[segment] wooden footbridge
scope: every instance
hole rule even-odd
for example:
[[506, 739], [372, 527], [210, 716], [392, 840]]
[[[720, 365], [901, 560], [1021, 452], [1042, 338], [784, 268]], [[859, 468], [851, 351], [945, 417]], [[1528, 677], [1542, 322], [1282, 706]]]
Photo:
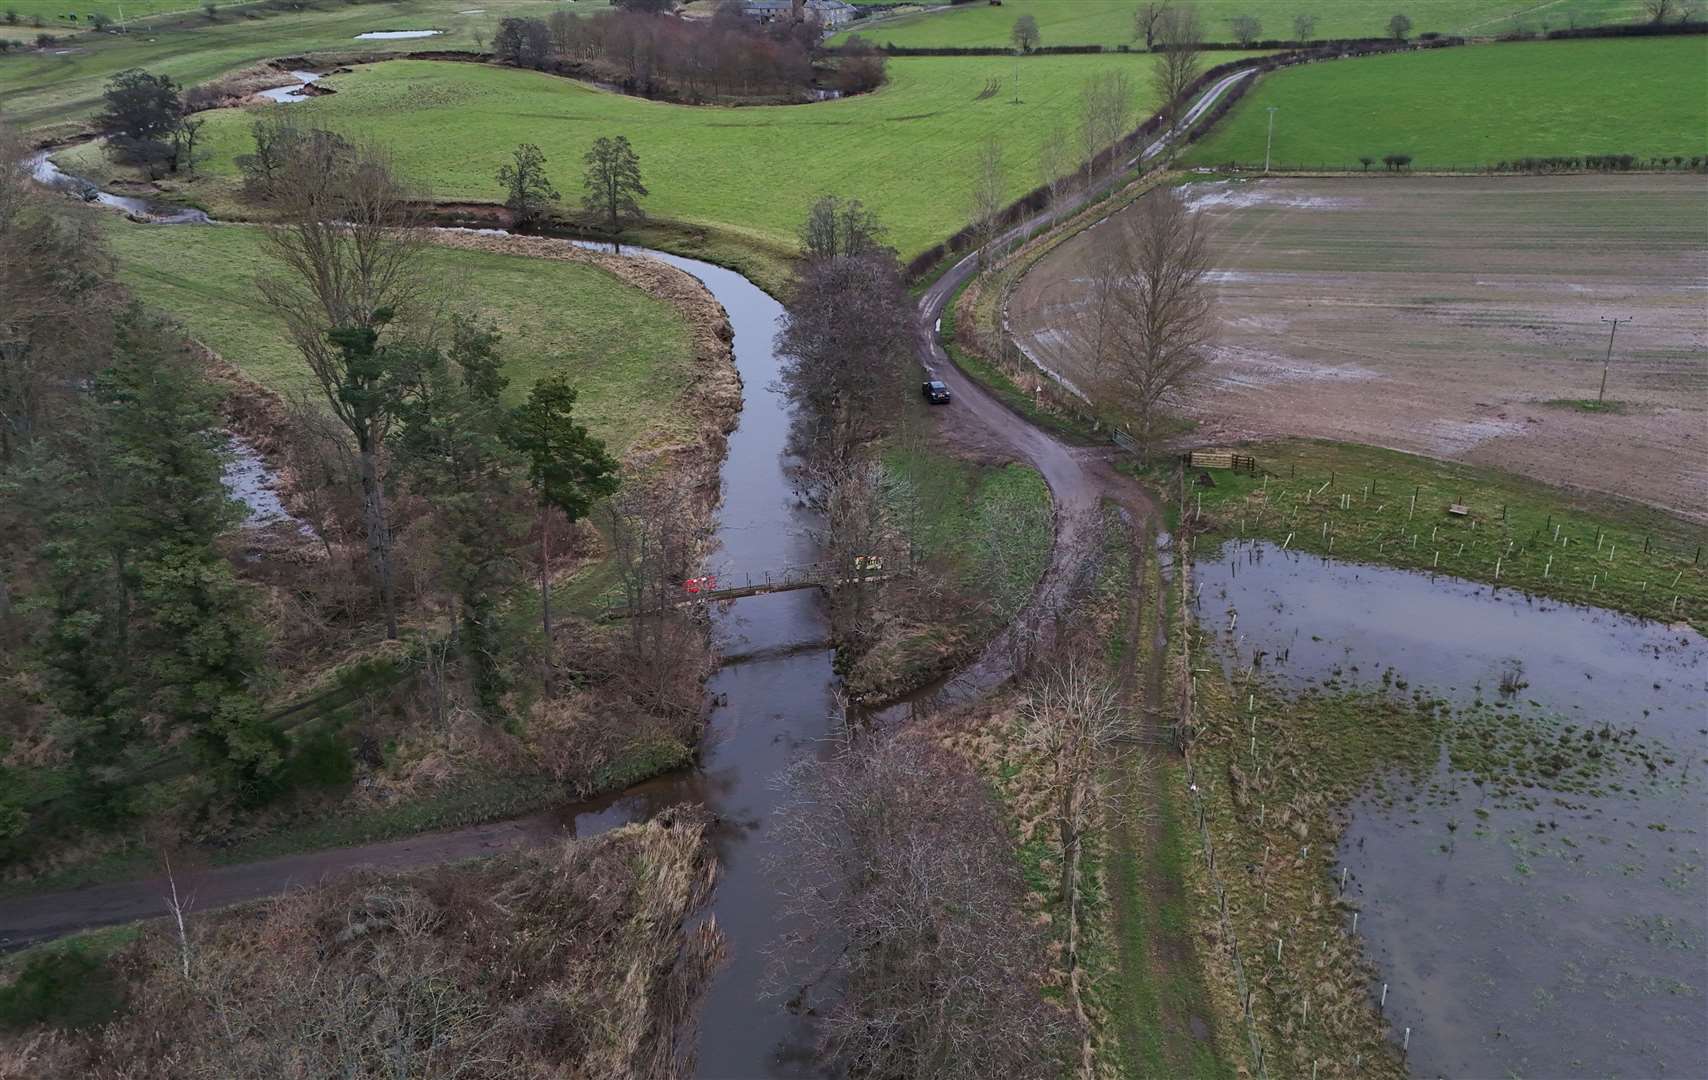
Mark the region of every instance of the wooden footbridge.
[[831, 590], [848, 586], [877, 584], [911, 574], [906, 558], [894, 560], [884, 556], [860, 556], [849, 562], [825, 562], [746, 573], [739, 576], [710, 574], [682, 580], [674, 598], [640, 605], [628, 605], [609, 609], [607, 619], [626, 619], [762, 595], [810, 589]]

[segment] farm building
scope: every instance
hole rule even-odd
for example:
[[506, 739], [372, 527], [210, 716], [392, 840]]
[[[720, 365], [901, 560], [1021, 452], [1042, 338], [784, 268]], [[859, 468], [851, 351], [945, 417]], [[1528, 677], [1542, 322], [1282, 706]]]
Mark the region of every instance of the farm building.
[[842, 0], [749, 0], [744, 7], [745, 14], [762, 22], [769, 22], [784, 18], [815, 18], [827, 29], [839, 28], [856, 18], [856, 8]]

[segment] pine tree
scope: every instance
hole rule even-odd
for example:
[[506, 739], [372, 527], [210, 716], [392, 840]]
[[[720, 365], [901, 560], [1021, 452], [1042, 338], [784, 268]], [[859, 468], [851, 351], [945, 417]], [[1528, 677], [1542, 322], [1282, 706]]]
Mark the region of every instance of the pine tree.
[[263, 721], [253, 685], [262, 667], [265, 639], [249, 613], [248, 597], [215, 544], [240, 513], [220, 480], [223, 458], [210, 389], [195, 372], [177, 329], [133, 307], [120, 323], [112, 364], [96, 378], [85, 424], [70, 459], [89, 467], [81, 484], [49, 470], [33, 484], [49, 507], [51, 540], [41, 552], [49, 569], [52, 614], [42, 648], [74, 754], [95, 780], [104, 781], [144, 747], [148, 731], [157, 728], [168, 741], [187, 741], [205, 767], [243, 796], [259, 796], [283, 759], [284, 740]]
[[428, 346], [417, 353], [407, 375], [409, 383], [399, 408], [403, 426], [397, 443], [403, 475], [431, 504], [440, 535], [435, 545], [447, 588], [458, 600], [464, 654], [469, 658], [477, 699], [488, 715], [496, 713], [508, 684], [503, 668], [504, 639], [497, 606], [503, 590], [516, 578], [514, 551], [524, 537], [519, 505], [519, 459], [503, 439], [507, 417], [499, 399], [508, 381], [500, 372], [497, 332], [460, 317], [453, 319], [453, 341], [448, 356]]
[[604, 443], [574, 420], [573, 409], [578, 393], [563, 375], [557, 374], [543, 379], [532, 387], [526, 402], [512, 410], [509, 443], [527, 459], [528, 482], [540, 509], [541, 562], [540, 577], [542, 618], [550, 671], [552, 633], [549, 582], [551, 511], [560, 511], [572, 524], [586, 515], [595, 500], [613, 494], [618, 488], [617, 463], [606, 451]]

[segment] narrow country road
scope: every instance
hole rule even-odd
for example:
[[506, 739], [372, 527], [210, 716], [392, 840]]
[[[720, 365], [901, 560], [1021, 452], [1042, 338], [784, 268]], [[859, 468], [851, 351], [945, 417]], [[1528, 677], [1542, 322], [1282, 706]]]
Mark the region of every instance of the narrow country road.
[[[1155, 512], [1154, 502], [1137, 483], [1113, 470], [1107, 449], [1072, 447], [1013, 412], [953, 364], [940, 342], [939, 323], [950, 299], [979, 271], [980, 255], [974, 251], [959, 261], [921, 295], [915, 332], [918, 358], [926, 373], [950, 386], [953, 403], [938, 412], [942, 423], [978, 427], [998, 436], [1016, 457], [1037, 469], [1048, 484], [1054, 503], [1056, 532], [1051, 561], [1028, 614], [1050, 622], [1064, 603], [1075, 572], [1092, 539], [1087, 532], [1100, 526], [1096, 511], [1104, 498], [1123, 506], [1141, 523]], [[1140, 154], [1126, 162], [1127, 168], [1161, 153], [1180, 131], [1187, 130], [1236, 83], [1254, 74], [1251, 68], [1229, 74], [1211, 85], [1183, 115], [1176, 127], [1147, 145]], [[1060, 200], [1059, 204], [1020, 222], [990, 243], [1000, 249], [1019, 241], [1050, 221], [1072, 213], [1120, 181], [1117, 175]], [[1002, 641], [996, 641], [974, 665], [979, 690], [1005, 675]]]
[[[937, 326], [948, 301], [979, 268], [976, 252], [960, 261], [920, 296], [916, 334], [918, 357], [925, 370], [951, 387], [954, 403], [937, 412], [941, 422], [979, 428], [1043, 475], [1055, 504], [1055, 540], [1051, 561], [1029, 611], [1048, 623], [1060, 612], [1104, 498], [1118, 503], [1142, 519], [1154, 513], [1154, 504], [1139, 484], [1113, 471], [1107, 449], [1070, 447], [1005, 407], [952, 364], [938, 340]], [[548, 814], [363, 846], [328, 849], [268, 860], [216, 867], [180, 876], [179, 889], [194, 893], [194, 909], [204, 911], [270, 896], [359, 868], [408, 869], [456, 861], [542, 843], [570, 834], [563, 814]], [[164, 916], [167, 887], [163, 878], [150, 878], [0, 900], [0, 951], [9, 951], [86, 929]], [[626, 797], [646, 801], [647, 792], [634, 789], [576, 809], [574, 831], [588, 835], [621, 822], [613, 804]], [[999, 640], [971, 667], [968, 690], [980, 693], [1009, 673]], [[1187, 126], [1213, 105], [1228, 88], [1251, 71], [1235, 72], [1211, 86], [1182, 118]], [[995, 241], [999, 246], [1015, 242], [1053, 216], [1043, 212], [1015, 226]], [[1053, 215], [1078, 209], [1112, 180], [1061, 200]], [[1130, 165], [1161, 152], [1171, 135], [1151, 143]]]

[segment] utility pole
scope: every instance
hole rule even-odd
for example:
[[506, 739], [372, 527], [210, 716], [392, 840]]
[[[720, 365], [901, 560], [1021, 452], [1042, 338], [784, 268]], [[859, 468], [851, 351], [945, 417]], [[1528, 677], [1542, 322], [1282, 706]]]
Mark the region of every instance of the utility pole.
[[1629, 317], [1617, 317], [1611, 318], [1603, 316], [1601, 321], [1610, 323], [1609, 343], [1604, 361], [1604, 366], [1597, 400], [1598, 404], [1604, 401], [1609, 366], [1614, 339], [1618, 325], [1622, 322], [1627, 322], [1631, 321]]
[[1266, 175], [1270, 172], [1271, 152], [1273, 139], [1274, 117], [1278, 107], [1271, 106], [1267, 108], [1269, 116], [1268, 123], [1268, 133], [1266, 144], [1265, 166], [1264, 171]]

